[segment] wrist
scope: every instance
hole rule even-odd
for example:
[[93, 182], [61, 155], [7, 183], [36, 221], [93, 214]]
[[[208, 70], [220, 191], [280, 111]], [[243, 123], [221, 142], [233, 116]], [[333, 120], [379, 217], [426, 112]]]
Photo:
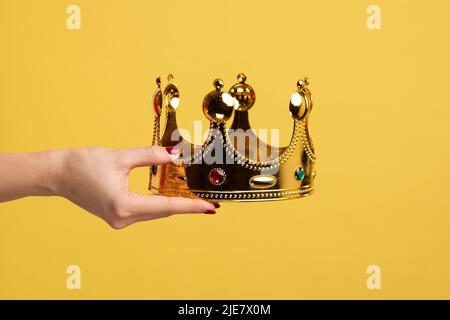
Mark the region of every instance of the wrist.
[[57, 196], [61, 196], [63, 183], [64, 164], [69, 156], [70, 150], [57, 150], [53, 151], [49, 151], [45, 152], [46, 165], [44, 183], [44, 187], [48, 195]]

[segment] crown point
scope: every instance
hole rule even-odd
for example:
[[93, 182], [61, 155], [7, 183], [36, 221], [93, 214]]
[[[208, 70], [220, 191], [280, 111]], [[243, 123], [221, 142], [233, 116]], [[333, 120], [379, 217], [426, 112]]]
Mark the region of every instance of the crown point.
[[159, 90], [161, 87], [161, 78], [159, 75], [156, 79], [156, 84]]
[[237, 77], [238, 83], [234, 84], [230, 89], [229, 92], [233, 98], [235, 98], [237, 102], [237, 106], [236, 109], [240, 111], [246, 111], [250, 109], [254, 104], [256, 99], [256, 95], [254, 89], [250, 85], [245, 82], [247, 78], [244, 73], [240, 73]]
[[170, 111], [174, 111], [178, 108], [180, 101], [180, 96], [179, 91], [177, 87], [173, 81], [174, 78], [172, 74], [169, 74], [167, 78], [169, 82], [169, 84], [165, 87], [163, 97], [164, 101], [164, 105], [167, 106], [168, 110]]
[[311, 96], [310, 92], [308, 88], [306, 88], [309, 83], [309, 78], [305, 77], [306, 78], [298, 80], [297, 85], [298, 90], [292, 94], [290, 102], [289, 110], [291, 115], [293, 119], [298, 121], [302, 121], [312, 109], [312, 103]]
[[215, 79], [213, 82], [213, 85], [216, 90], [216, 91], [220, 91], [224, 86], [224, 84], [223, 80], [219, 79]]
[[247, 78], [247, 76], [243, 73], [239, 73], [237, 77], [238, 82], [241, 83], [245, 83], [245, 82]]
[[224, 85], [223, 81], [220, 79], [215, 79], [213, 82], [215, 89], [205, 96], [202, 107], [205, 115], [209, 121], [220, 122], [224, 122], [228, 120], [232, 115], [234, 110], [234, 101], [231, 95], [227, 92], [222, 92], [221, 90]]
[[306, 77], [303, 79], [298, 80], [297, 85], [298, 88], [301, 89], [309, 85], [310, 83], [310, 79], [307, 77]]

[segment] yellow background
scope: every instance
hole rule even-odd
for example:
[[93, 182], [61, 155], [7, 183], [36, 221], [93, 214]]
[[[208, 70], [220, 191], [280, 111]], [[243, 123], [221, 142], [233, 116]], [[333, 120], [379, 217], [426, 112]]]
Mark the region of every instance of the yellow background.
[[[172, 72], [181, 90], [179, 125], [190, 129], [194, 120], [203, 118], [201, 101], [216, 76], [224, 79], [227, 88], [234, 83], [237, 72], [246, 72], [257, 93], [257, 102], [250, 115], [254, 128], [281, 128], [283, 141], [287, 143], [292, 129], [287, 105], [298, 78], [310, 75], [315, 107], [311, 116], [312, 132], [319, 158], [316, 194], [301, 200], [266, 203], [225, 203], [215, 216], [187, 215], [138, 224], [121, 231], [113, 231], [106, 224], [62, 198], [29, 198], [0, 205], [0, 298], [265, 298], [269, 299], [338, 298], [450, 298], [450, 211], [448, 182], [450, 178], [449, 126], [450, 8], [449, 1], [333, 1], [124, 1], [0, 0], [0, 151], [17, 152], [88, 146], [120, 148], [145, 145], [151, 142], [153, 112], [149, 106], [156, 76]], [[383, 29], [376, 31], [366, 29], [367, 7], [373, 3], [381, 7]], [[66, 289], [66, 267], [72, 263], [81, 266], [81, 291]], [[381, 266], [382, 290], [366, 289], [366, 268], [373, 264]], [[66, 7], [74, 2], [81, 7], [81, 30], [68, 31]], [[134, 170], [131, 181], [133, 190], [146, 192], [148, 169]]]

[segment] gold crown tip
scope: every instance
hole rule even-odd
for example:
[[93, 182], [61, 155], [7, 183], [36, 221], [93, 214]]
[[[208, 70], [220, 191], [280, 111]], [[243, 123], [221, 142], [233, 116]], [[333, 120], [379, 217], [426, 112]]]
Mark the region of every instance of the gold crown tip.
[[303, 79], [299, 79], [297, 83], [297, 87], [300, 89], [305, 87], [309, 85], [310, 83], [310, 78], [308, 77], [304, 77]]
[[169, 82], [173, 82], [174, 78], [174, 75], [170, 73], [167, 78]]
[[156, 84], [158, 88], [161, 88], [161, 78], [159, 75], [156, 79]]
[[245, 83], [246, 79], [247, 81], [247, 76], [243, 73], [239, 73], [237, 77], [238, 82], [241, 83]]
[[216, 90], [219, 91], [224, 87], [224, 83], [222, 79], [221, 79], [218, 78], [213, 81], [213, 85]]

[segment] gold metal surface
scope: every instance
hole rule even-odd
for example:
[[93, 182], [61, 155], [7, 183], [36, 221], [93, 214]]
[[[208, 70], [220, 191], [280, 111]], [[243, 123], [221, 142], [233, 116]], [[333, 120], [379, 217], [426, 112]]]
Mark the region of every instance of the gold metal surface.
[[203, 111], [205, 115], [209, 121], [221, 122], [225, 122], [230, 119], [233, 113], [234, 109], [234, 102], [232, 96], [226, 92], [221, 91], [224, 85], [222, 79], [216, 79], [212, 82], [215, 89], [205, 96], [203, 103]]
[[165, 106], [171, 111], [175, 111], [177, 108], [179, 104], [179, 92], [177, 87], [174, 82], [173, 83], [174, 78], [172, 74], [169, 74], [168, 79], [169, 83], [164, 90], [163, 98]]
[[312, 109], [312, 100], [310, 91], [307, 87], [310, 79], [306, 78], [298, 81], [297, 84], [298, 90], [291, 96], [290, 105], [289, 109], [292, 117], [296, 120], [302, 121]]
[[277, 180], [275, 176], [269, 175], [255, 175], [250, 178], [249, 183], [250, 186], [255, 189], [265, 189], [273, 187], [276, 184]]
[[[202, 145], [193, 145], [181, 136], [172, 142], [173, 133], [179, 129], [176, 120], [176, 110], [179, 106], [180, 93], [171, 74], [168, 78], [168, 83], [162, 92], [158, 89], [162, 96], [161, 100], [166, 113], [166, 124], [160, 140], [160, 116], [156, 110], [153, 140], [153, 145], [166, 146], [173, 146], [179, 143], [183, 144], [183, 156], [178, 161], [156, 166], [150, 172], [150, 180], [149, 189], [156, 194], [202, 198], [207, 200], [222, 201], [262, 201], [292, 199], [308, 196], [313, 192], [316, 155], [309, 132], [308, 123], [312, 107], [311, 93], [308, 87], [309, 79], [305, 78], [297, 81], [297, 90], [291, 97], [289, 110], [293, 119], [293, 133], [288, 146], [277, 148], [266, 144], [257, 137], [251, 128], [248, 116], [249, 109], [254, 105], [256, 98], [255, 90], [247, 83], [247, 77], [243, 74], [238, 74], [238, 82], [232, 86], [228, 92], [222, 91], [224, 85], [222, 80], [217, 79], [213, 81], [214, 90], [207, 94], [203, 101], [203, 112], [210, 122], [210, 130], [207, 138]], [[219, 151], [222, 163], [210, 163], [205, 160]], [[223, 171], [225, 180], [215, 180], [211, 178], [212, 170]], [[243, 149], [237, 141], [245, 141]], [[227, 127], [227, 122], [232, 119], [231, 126]], [[301, 167], [301, 174], [295, 173]], [[229, 129], [244, 129], [235, 131]]]
[[230, 88], [229, 93], [238, 101], [238, 105], [237, 110], [242, 111], [246, 111], [250, 109], [254, 104], [256, 100], [256, 94], [253, 88], [249, 84], [245, 83], [247, 78], [244, 73], [240, 73], [237, 78], [238, 79], [238, 83], [234, 85]]

